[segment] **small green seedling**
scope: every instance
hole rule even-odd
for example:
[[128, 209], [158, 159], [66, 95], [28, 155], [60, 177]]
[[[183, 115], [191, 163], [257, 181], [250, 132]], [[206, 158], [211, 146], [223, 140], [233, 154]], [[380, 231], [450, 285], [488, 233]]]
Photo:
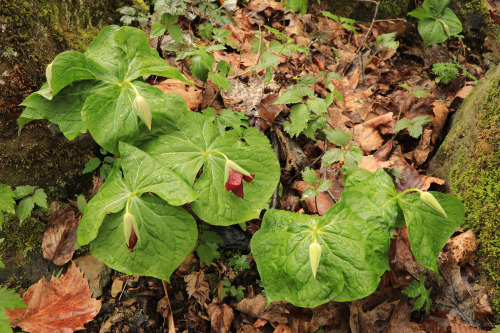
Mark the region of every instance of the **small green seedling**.
[[425, 304], [425, 311], [427, 316], [430, 311], [430, 307], [432, 303], [430, 297], [431, 289], [433, 288], [426, 289], [425, 284], [425, 277], [422, 273], [420, 276], [420, 281], [414, 279], [406, 289], [402, 291], [402, 293], [412, 298], [418, 297], [415, 302], [412, 311], [420, 310]]
[[305, 200], [313, 198], [317, 196], [321, 192], [327, 191], [330, 187], [332, 185], [330, 180], [320, 180], [319, 183], [316, 172], [310, 168], [306, 168], [302, 173], [303, 180], [308, 184], [315, 188], [308, 188], [304, 191], [300, 200]]
[[200, 237], [198, 245], [196, 251], [201, 261], [203, 261], [206, 265], [210, 265], [213, 260], [220, 258], [220, 254], [218, 251], [218, 243], [222, 243], [222, 240], [219, 235], [215, 232], [211, 231], [207, 231]]
[[250, 269], [250, 266], [248, 262], [247, 261], [247, 255], [242, 255], [240, 256], [236, 255], [230, 259], [228, 264], [237, 272], [246, 269]]
[[222, 280], [221, 283], [223, 286], [223, 288], [221, 292], [221, 297], [222, 299], [230, 295], [233, 297], [235, 297], [237, 301], [241, 301], [244, 297], [244, 292], [242, 292], [246, 289], [241, 285], [236, 287], [232, 285], [230, 281], [226, 280]]
[[433, 64], [432, 72], [436, 75], [435, 82], [438, 83], [442, 82], [445, 84], [449, 83], [460, 75], [461, 70], [465, 77], [473, 80], [477, 83], [477, 78], [471, 74], [464, 65], [460, 64], [455, 56], [453, 56], [453, 62], [444, 62]]
[[432, 119], [428, 117], [424, 116], [419, 116], [417, 117], [410, 119], [412, 120], [405, 118], [401, 119], [397, 122], [395, 127], [394, 132], [398, 132], [402, 130], [407, 129], [409, 133], [413, 138], [418, 138], [421, 134], [422, 136], [422, 130], [423, 132], [422, 125], [423, 125], [431, 121], [432, 121]]
[[429, 89], [426, 87], [420, 86], [416, 86], [412, 87], [407, 84], [409, 83], [403, 83], [398, 86], [405, 89], [416, 97], [419, 98], [428, 98], [425, 96], [430, 93], [430, 89]]
[[[112, 156], [105, 156], [103, 160], [97, 157], [91, 158], [85, 165], [84, 169], [81, 174], [89, 173], [95, 170], [100, 166], [99, 171], [100, 177], [105, 181], [111, 171], [113, 164], [115, 160]], [[100, 151], [102, 155], [106, 155], [109, 153], [105, 149], [101, 148]]]
[[[11, 213], [13, 214], [17, 211], [19, 222], [22, 223], [26, 218], [30, 216], [35, 206], [35, 205], [48, 210], [47, 197], [43, 189], [36, 189], [36, 187], [28, 185], [18, 186], [13, 192], [9, 185], [0, 184], [0, 230], [2, 229], [3, 219], [3, 212]], [[18, 201], [17, 205], [17, 209], [14, 209], [16, 201]]]

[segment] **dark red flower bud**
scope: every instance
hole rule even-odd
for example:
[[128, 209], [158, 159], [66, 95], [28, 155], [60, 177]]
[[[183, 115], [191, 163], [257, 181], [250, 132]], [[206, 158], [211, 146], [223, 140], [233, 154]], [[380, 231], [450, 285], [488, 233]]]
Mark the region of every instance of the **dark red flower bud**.
[[229, 175], [225, 185], [226, 189], [226, 190], [231, 191], [237, 196], [241, 198], [244, 196], [243, 189], [242, 179], [244, 179], [248, 184], [252, 181], [255, 176], [255, 174], [254, 174], [247, 176], [240, 173], [234, 170], [230, 167], [229, 168]]

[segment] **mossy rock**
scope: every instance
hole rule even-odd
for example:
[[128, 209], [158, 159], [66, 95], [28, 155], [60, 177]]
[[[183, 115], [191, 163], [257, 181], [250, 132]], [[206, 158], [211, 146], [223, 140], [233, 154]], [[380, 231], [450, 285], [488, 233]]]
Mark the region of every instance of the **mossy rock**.
[[119, 7], [136, 3], [143, 3], [143, 0], [10, 0], [0, 2], [0, 100], [0, 177], [0, 182], [14, 187], [28, 184], [43, 188], [49, 196], [49, 200], [59, 200], [74, 199], [75, 194], [84, 193], [90, 184], [91, 176], [82, 177], [81, 173], [86, 162], [97, 153], [97, 146], [89, 135], [70, 142], [56, 129], [49, 130], [46, 121], [36, 121], [27, 125], [19, 137], [16, 120], [25, 107], [17, 106], [31, 93], [39, 89], [45, 81], [45, 68], [58, 53], [69, 50], [83, 51], [105, 25], [118, 23], [121, 14], [116, 11]]
[[493, 308], [496, 315], [496, 321], [500, 323], [500, 239], [497, 234], [500, 227], [500, 76], [500, 65], [489, 71], [466, 99], [461, 107], [453, 116], [450, 130], [445, 140], [432, 160], [429, 167], [428, 172], [446, 180], [448, 189], [460, 197], [466, 207], [466, 217], [463, 225], [465, 229], [472, 229], [478, 234], [480, 267], [486, 278], [486, 282], [489, 288]]
[[[371, 22], [375, 11], [375, 4], [370, 2], [358, 2], [350, 0], [327, 0], [328, 8], [329, 11], [337, 15], [354, 19], [363, 22]], [[380, 3], [377, 18], [382, 19], [390, 18], [392, 16], [401, 17], [405, 17], [409, 10], [410, 0], [382, 0]]]

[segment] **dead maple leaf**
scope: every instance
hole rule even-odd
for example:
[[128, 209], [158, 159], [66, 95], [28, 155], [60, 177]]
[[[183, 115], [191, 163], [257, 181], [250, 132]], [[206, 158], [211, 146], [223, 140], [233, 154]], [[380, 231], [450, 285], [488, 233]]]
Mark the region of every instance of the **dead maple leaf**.
[[232, 309], [227, 304], [223, 304], [216, 296], [213, 301], [207, 308], [207, 313], [210, 319], [212, 332], [217, 333], [221, 333], [230, 332], [231, 324], [234, 318], [234, 313]]
[[75, 212], [73, 206], [69, 204], [63, 204], [59, 202], [52, 202], [50, 210], [48, 227], [44, 234], [42, 245], [43, 254], [44, 258], [51, 261], [57, 265], [63, 265], [71, 259], [75, 250], [75, 245], [77, 237], [77, 232], [78, 222], [75, 216]]
[[84, 329], [84, 324], [92, 320], [99, 312], [101, 305], [101, 301], [91, 298], [91, 293], [87, 280], [77, 266], [73, 262], [67, 272], [59, 278], [52, 278], [50, 282], [46, 281], [44, 277], [36, 284], [30, 287], [24, 296], [23, 300], [27, 305], [28, 309], [18, 309], [11, 311], [6, 311], [8, 315], [12, 327], [20, 326], [24, 331], [30, 332], [43, 333], [66, 333], [73, 332], [77, 330]]
[[186, 290], [188, 293], [189, 297], [195, 297], [199, 304], [204, 305], [209, 298], [209, 285], [207, 281], [205, 281], [204, 273], [202, 270], [200, 273], [193, 271], [192, 273], [184, 277], [186, 284]]

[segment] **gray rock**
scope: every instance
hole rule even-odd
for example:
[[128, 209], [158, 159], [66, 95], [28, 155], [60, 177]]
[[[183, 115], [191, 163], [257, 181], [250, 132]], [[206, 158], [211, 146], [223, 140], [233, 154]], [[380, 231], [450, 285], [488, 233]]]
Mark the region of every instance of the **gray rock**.
[[112, 269], [107, 266], [96, 258], [90, 254], [85, 255], [77, 258], [74, 261], [76, 264], [84, 274], [84, 276], [88, 279], [89, 283], [90, 289], [93, 292], [92, 297], [97, 298], [103, 294], [103, 290], [110, 281]]

